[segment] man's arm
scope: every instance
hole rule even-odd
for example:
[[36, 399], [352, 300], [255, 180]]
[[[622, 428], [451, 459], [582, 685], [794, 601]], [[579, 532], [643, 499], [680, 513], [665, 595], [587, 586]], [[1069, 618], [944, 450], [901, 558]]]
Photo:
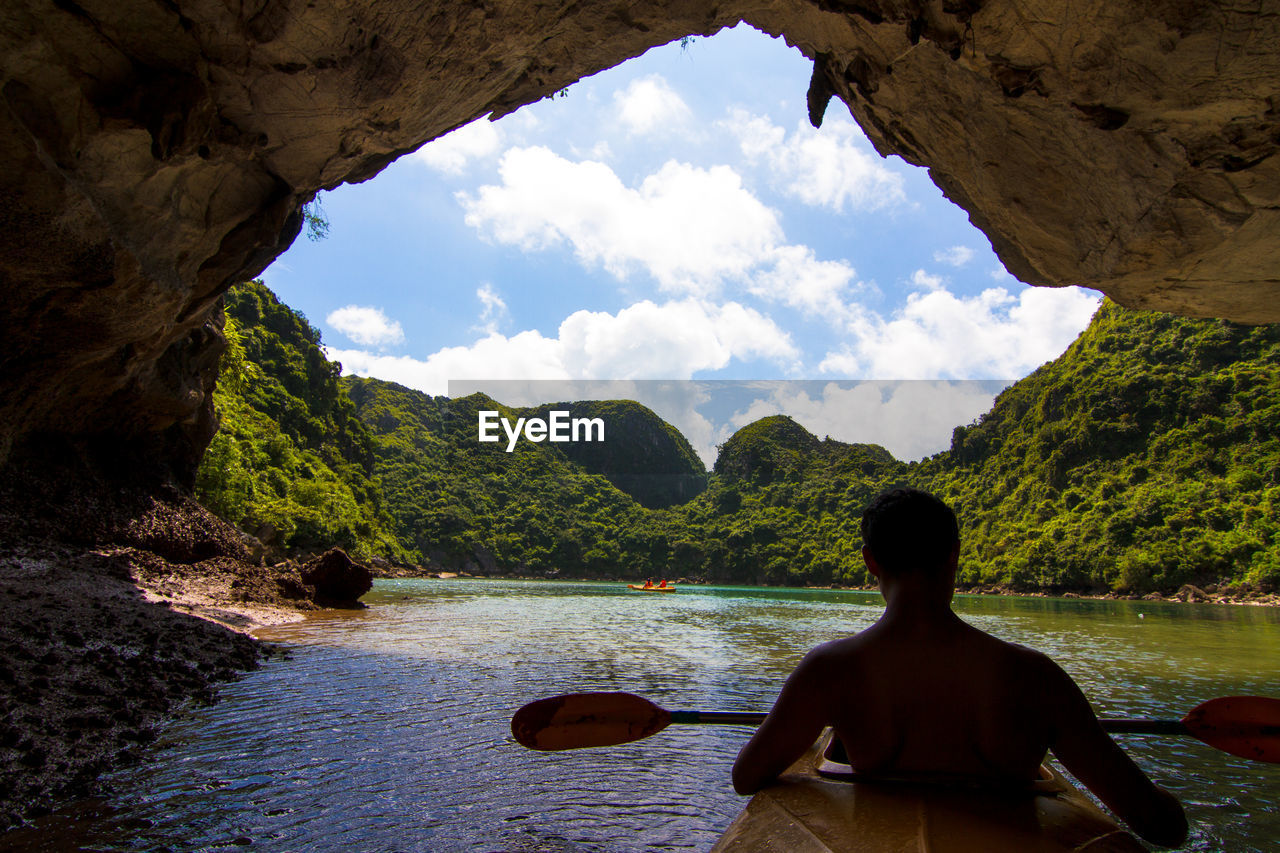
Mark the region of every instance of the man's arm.
[[814, 652], [811, 652], [787, 679], [777, 700], [765, 720], [740, 752], [735, 762], [732, 775], [734, 788], [740, 794], [752, 794], [773, 781], [811, 746], [825, 725], [822, 697], [822, 679], [819, 674]]
[[1054, 726], [1051, 748], [1058, 760], [1115, 814], [1144, 839], [1160, 846], [1176, 847], [1185, 842], [1189, 829], [1181, 804], [1173, 795], [1154, 784], [1123, 750], [1104, 730], [1079, 687], [1055, 664], [1051, 664], [1053, 671], [1050, 699]]

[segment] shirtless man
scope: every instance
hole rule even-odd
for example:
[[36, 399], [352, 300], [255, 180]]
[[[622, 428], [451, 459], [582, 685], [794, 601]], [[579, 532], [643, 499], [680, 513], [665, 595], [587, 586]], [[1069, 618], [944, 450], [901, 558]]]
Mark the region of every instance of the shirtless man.
[[863, 557], [886, 602], [885, 612], [873, 626], [850, 638], [829, 642], [812, 650], [789, 677], [769, 715], [738, 756], [733, 769], [733, 785], [740, 794], [751, 794], [773, 781], [811, 745], [825, 726], [832, 725], [846, 748], [851, 765], [860, 773], [901, 777], [989, 779], [995, 782], [1036, 779], [1039, 764], [1049, 748], [1069, 771], [1144, 839], [1165, 846], [1179, 846], [1187, 836], [1187, 823], [1178, 800], [1154, 784], [1101, 727], [1081, 690], [1059, 666], [1041, 653], [997, 639], [967, 624], [950, 610], [960, 545], [955, 513], [938, 498], [916, 489], [897, 489], [879, 496], [862, 515]]

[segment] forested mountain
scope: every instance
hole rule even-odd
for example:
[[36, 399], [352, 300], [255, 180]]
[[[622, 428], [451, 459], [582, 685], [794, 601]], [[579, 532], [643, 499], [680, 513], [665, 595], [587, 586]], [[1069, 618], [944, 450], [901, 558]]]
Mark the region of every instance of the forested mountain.
[[[1107, 302], [1068, 352], [1003, 392], [987, 415], [955, 430], [950, 450], [918, 463], [896, 461], [883, 447], [818, 439], [787, 416], [768, 417], [742, 428], [723, 445], [712, 474], [706, 474], [685, 438], [643, 406], [627, 401], [572, 402], [513, 409], [480, 395], [456, 399], [434, 397], [380, 380], [348, 378], [322, 356], [316, 330], [259, 284], [250, 282], [227, 295], [229, 350], [216, 400], [224, 424], [200, 471], [199, 496], [214, 510], [251, 532], [266, 530], [291, 547], [347, 546], [359, 554], [491, 574], [511, 573], [605, 578], [688, 577], [718, 582], [811, 585], [867, 583], [857, 521], [869, 498], [892, 485], [916, 485], [939, 492], [958, 508], [964, 534], [962, 582], [1023, 590], [1170, 591], [1185, 583], [1280, 584], [1280, 329], [1130, 312]], [[514, 421], [561, 411], [608, 420], [609, 442], [563, 444], [475, 440], [482, 408]]]
[[1107, 301], [1068, 352], [1004, 391], [977, 424], [955, 429], [951, 450], [917, 466], [916, 480], [951, 500], [967, 524], [964, 554], [967, 581], [1033, 588], [1164, 590], [1225, 579], [1280, 586], [1280, 326], [1247, 326], [1128, 311]]
[[[654, 565], [656, 544], [650, 540], [646, 522], [650, 511], [607, 479], [604, 469], [632, 465], [629, 455], [639, 454], [658, 470], [666, 468], [686, 477], [692, 472], [687, 442], [663, 442], [652, 454], [628, 445], [622, 426], [627, 423], [642, 439], [653, 439], [655, 415], [635, 403], [615, 403], [613, 413], [624, 416], [610, 422], [616, 456], [603, 455], [591, 466], [575, 462], [560, 448], [576, 446], [518, 441], [508, 454], [505, 434], [495, 443], [477, 442], [478, 412], [493, 409], [514, 424], [518, 418], [545, 414], [550, 409], [514, 409], [479, 394], [461, 398], [434, 397], [381, 380], [348, 378], [343, 382], [360, 415], [374, 436], [375, 468], [401, 541], [431, 563], [483, 572], [544, 572], [561, 570], [576, 575], [638, 576]], [[577, 407], [578, 416], [584, 416], [590, 407]]]
[[582, 441], [563, 444], [560, 448], [567, 458], [588, 471], [602, 475], [618, 488], [646, 507], [657, 508], [686, 502], [704, 490], [707, 482], [705, 467], [684, 435], [644, 406], [626, 400], [607, 400], [544, 404], [529, 410], [516, 410], [518, 414], [546, 417], [553, 410], [566, 411], [571, 418], [599, 419], [609, 425], [609, 430], [603, 441]]
[[879, 445], [849, 444], [829, 439], [820, 441], [788, 416], [770, 416], [741, 428], [722, 447], [714, 467], [716, 474], [705, 497], [686, 505], [680, 527], [681, 565], [697, 566], [696, 574], [717, 582], [783, 585], [865, 584], [869, 582], [861, 556], [862, 542], [858, 523], [862, 510], [875, 495], [896, 485], [911, 485], [910, 468]]
[[223, 354], [215, 402], [221, 425], [197, 473], [196, 495], [209, 509], [273, 546], [318, 550], [337, 545], [362, 558], [380, 555], [394, 560], [412, 557], [387, 530], [391, 519], [383, 509], [381, 488], [373, 477], [373, 440], [339, 383], [340, 366], [327, 360], [319, 347], [320, 335], [303, 316], [282, 304], [258, 281], [234, 287], [225, 297], [227, 351]]

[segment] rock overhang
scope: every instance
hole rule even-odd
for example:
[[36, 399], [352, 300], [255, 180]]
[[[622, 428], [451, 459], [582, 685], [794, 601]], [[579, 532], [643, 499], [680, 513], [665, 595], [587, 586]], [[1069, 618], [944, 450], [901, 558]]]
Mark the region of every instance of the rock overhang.
[[987, 235], [1009, 270], [1032, 285], [1089, 285], [1129, 306], [1254, 322], [1280, 321], [1280, 111], [1280, 1], [1244, 13], [1217, 3], [1038, 3], [1032, 16], [1022, 4], [998, 0], [770, 0], [762, 2], [561, 3], [471, 2], [423, 6], [398, 0], [317, 4], [272, 0], [235, 8], [209, 0], [168, 5], [144, 0], [13, 0], [0, 13], [0, 148], [9, 167], [0, 178], [6, 306], [0, 325], [6, 344], [0, 398], [0, 459], [13, 441], [44, 432], [114, 436], [171, 459], [180, 479], [192, 470], [214, 425], [209, 395], [221, 342], [214, 304], [224, 288], [263, 270], [299, 233], [302, 205], [321, 189], [367, 179], [397, 157], [480, 116], [498, 117], [649, 49], [690, 34], [708, 35], [742, 21], [786, 40], [816, 61], [809, 105], [816, 118], [830, 96], [842, 99], [879, 151], [922, 166]]

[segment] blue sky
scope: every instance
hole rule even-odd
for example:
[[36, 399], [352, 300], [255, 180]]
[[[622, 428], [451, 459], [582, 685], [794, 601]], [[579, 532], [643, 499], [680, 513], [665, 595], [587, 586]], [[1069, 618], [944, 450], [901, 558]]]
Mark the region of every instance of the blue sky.
[[460, 380], [675, 380], [1017, 379], [1060, 353], [1086, 325], [1100, 298], [1091, 290], [1027, 288], [1005, 272], [985, 239], [930, 181], [925, 171], [876, 154], [838, 99], [832, 101], [820, 131], [807, 123], [805, 96], [812, 64], [797, 51], [744, 25], [709, 38], [663, 46], [493, 123], [481, 119], [404, 157], [371, 181], [322, 194], [332, 231], [322, 242], [300, 238], [263, 276], [268, 286], [320, 328], [330, 354], [349, 372], [391, 380], [438, 395]]

